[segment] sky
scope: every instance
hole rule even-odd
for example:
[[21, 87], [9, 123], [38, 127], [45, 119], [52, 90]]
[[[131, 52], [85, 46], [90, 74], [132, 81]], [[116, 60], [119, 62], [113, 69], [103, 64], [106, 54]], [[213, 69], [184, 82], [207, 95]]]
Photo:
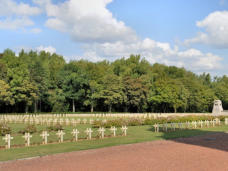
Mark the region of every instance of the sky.
[[171, 66], [183, 67], [198, 74], [205, 72], [220, 76], [228, 74], [227, 66], [228, 62], [228, 0], [19, 0], [0, 0], [0, 53], [9, 48], [17, 53], [22, 49], [28, 51], [33, 50], [38, 52], [43, 50], [52, 53], [63, 55], [66, 61], [84, 59], [94, 62], [104, 60], [112, 61], [123, 57], [127, 58], [132, 54], [139, 54], [151, 63], [160, 63]]

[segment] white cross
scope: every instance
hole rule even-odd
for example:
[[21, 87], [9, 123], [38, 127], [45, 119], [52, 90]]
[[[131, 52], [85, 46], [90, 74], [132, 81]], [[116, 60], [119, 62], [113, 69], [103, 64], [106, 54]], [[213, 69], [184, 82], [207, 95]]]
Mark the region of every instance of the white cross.
[[100, 138], [102, 138], [103, 140], [104, 136], [105, 129], [102, 127], [98, 129], [99, 135], [100, 133]]
[[73, 129], [72, 133], [75, 139], [75, 141], [78, 141], [78, 134], [80, 133], [77, 129]]
[[209, 121], [207, 119], [205, 122], [207, 127], [211, 126], [210, 125]]
[[174, 132], [175, 130], [175, 124], [173, 123], [171, 123], [171, 127], [173, 130]]
[[25, 144], [26, 146], [30, 146], [30, 138], [32, 138], [32, 134], [31, 136], [30, 133], [24, 133], [26, 134], [22, 137], [25, 139]]
[[203, 121], [201, 119], [200, 123], [200, 127], [203, 128]]
[[115, 127], [111, 127], [110, 129], [113, 133], [114, 138], [116, 135], [117, 128]]
[[87, 123], [87, 119], [83, 119], [83, 124], [86, 124]]
[[180, 129], [182, 129], [182, 123], [178, 123], [179, 130]]
[[57, 130], [59, 131], [55, 134], [58, 136], [59, 140], [59, 142], [63, 142], [63, 135], [65, 135], [65, 133], [61, 130]]
[[59, 121], [60, 125], [62, 125], [63, 121], [62, 117]]
[[228, 118], [225, 118], [225, 125], [228, 125]]
[[12, 138], [10, 134], [6, 134], [4, 138], [2, 139], [5, 140], [6, 144], [7, 142], [6, 148], [9, 149], [10, 149], [11, 145], [11, 139], [13, 139], [13, 136]]
[[212, 123], [213, 127], [215, 127], [215, 120], [213, 120]]
[[197, 122], [195, 121], [192, 122], [193, 128], [197, 128]]
[[168, 124], [166, 123], [164, 124], [163, 125], [163, 131], [164, 129], [167, 133], [168, 128]]
[[125, 137], [127, 134], [127, 129], [129, 129], [125, 126], [121, 126], [123, 127], [121, 129], [124, 134]]
[[218, 125], [221, 125], [221, 122], [219, 118], [218, 121]]
[[90, 121], [90, 124], [93, 124], [94, 120], [93, 122], [93, 119], [90, 119], [89, 123]]
[[66, 125], [69, 125], [69, 119], [66, 119], [65, 122]]
[[46, 132], [48, 131], [43, 131], [41, 135], [39, 136], [41, 136], [43, 140], [43, 144], [47, 144], [47, 137], [50, 135]]
[[74, 120], [74, 118], [71, 122], [74, 127], [77, 125], [77, 121]]
[[87, 136], [87, 139], [91, 140], [92, 138], [92, 132], [93, 132], [91, 128], [87, 128], [85, 132], [86, 132]]
[[77, 122], [79, 125], [81, 121], [80, 117], [78, 120], [77, 118]]

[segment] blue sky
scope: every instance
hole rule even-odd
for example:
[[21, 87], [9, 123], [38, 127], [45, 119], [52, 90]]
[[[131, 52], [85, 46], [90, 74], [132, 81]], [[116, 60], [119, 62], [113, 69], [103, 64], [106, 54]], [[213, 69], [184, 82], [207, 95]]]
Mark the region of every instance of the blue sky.
[[18, 52], [22, 49], [39, 51], [43, 50], [63, 55], [67, 61], [72, 60], [85, 59], [93, 61], [97, 61], [107, 59], [111, 61], [123, 57], [127, 57], [131, 54], [140, 54], [144, 57], [151, 63], [156, 62], [180, 67], [184, 67], [196, 73], [208, 72], [214, 75], [221, 75], [228, 74], [226, 67], [228, 63], [228, 0], [139, 0], [51, 0], [20, 0], [0, 0], [0, 51], [9, 48]]

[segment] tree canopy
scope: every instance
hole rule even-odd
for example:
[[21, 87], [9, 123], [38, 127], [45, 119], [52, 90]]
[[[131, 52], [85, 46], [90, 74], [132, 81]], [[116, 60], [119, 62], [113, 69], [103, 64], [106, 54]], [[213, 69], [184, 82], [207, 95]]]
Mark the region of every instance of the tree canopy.
[[107, 61], [95, 62], [97, 63], [84, 60], [66, 62], [62, 56], [57, 54], [51, 54], [43, 51], [38, 53], [33, 51], [27, 52], [23, 50], [17, 56], [11, 49], [6, 49], [0, 56], [0, 113], [11, 112], [67, 112], [86, 111], [133, 112], [210, 112], [212, 108], [213, 102], [216, 98], [222, 100], [224, 108], [228, 108], [228, 77], [226, 76], [212, 78], [210, 74], [206, 73], [198, 75], [185, 69], [156, 63], [152, 65], [139, 55], [132, 55], [128, 58], [122, 58], [111, 62]]

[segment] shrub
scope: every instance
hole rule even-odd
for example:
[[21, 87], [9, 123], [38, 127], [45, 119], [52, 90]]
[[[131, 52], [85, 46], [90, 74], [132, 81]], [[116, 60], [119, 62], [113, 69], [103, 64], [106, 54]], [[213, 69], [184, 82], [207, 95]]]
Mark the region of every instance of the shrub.
[[136, 126], [143, 125], [143, 121], [144, 122], [142, 119], [138, 118], [131, 118], [127, 121], [127, 125], [130, 126]]
[[97, 128], [101, 127], [110, 128], [113, 126], [118, 127], [120, 127], [124, 125], [127, 125], [127, 121], [123, 119], [115, 119], [111, 120], [107, 120], [107, 122], [105, 122], [105, 123], [99, 120], [100, 121], [94, 121], [93, 126], [93, 128]]
[[22, 130], [18, 132], [23, 134], [28, 133], [32, 134], [36, 132], [37, 132], [36, 126], [34, 125], [28, 125]]
[[8, 125], [4, 124], [0, 124], [0, 134], [1, 136], [5, 136], [7, 134], [11, 134], [11, 129]]
[[53, 131], [64, 130], [61, 124], [58, 123], [58, 124], [51, 126], [48, 127], [49, 132], [50, 131]]

